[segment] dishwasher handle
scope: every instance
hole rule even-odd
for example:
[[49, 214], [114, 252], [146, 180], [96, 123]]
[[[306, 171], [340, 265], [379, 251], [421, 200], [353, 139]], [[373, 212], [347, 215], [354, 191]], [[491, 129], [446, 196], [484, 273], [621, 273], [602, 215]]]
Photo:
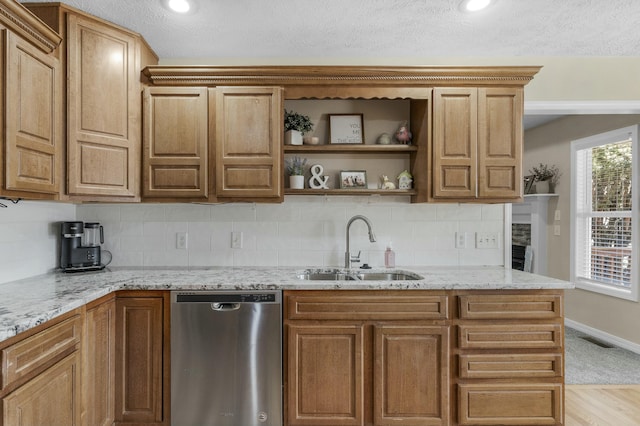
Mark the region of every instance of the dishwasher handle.
[[230, 303], [215, 302], [211, 303], [211, 310], [222, 312], [225, 311], [234, 311], [239, 309], [241, 304], [239, 303]]

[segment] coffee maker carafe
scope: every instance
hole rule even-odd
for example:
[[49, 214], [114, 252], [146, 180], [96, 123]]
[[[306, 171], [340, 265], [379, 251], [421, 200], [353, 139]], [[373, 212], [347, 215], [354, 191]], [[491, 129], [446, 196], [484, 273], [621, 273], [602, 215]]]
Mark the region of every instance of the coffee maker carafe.
[[98, 270], [102, 269], [106, 266], [101, 262], [101, 249], [100, 244], [104, 243], [103, 227], [98, 223], [86, 223], [75, 221], [77, 222], [62, 222], [61, 229], [60, 266], [63, 271], [70, 272]]

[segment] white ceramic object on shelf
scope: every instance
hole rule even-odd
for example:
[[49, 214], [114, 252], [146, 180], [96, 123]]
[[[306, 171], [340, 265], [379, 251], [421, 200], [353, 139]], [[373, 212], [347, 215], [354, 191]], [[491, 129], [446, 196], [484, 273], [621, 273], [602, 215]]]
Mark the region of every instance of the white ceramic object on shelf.
[[291, 175], [289, 178], [290, 188], [293, 189], [304, 189], [304, 176], [300, 175]]
[[285, 133], [285, 145], [302, 145], [303, 141], [302, 134], [300, 131], [294, 130], [290, 130], [286, 132]]
[[550, 193], [550, 182], [551, 181], [548, 180], [544, 181], [536, 181], [535, 185], [537, 194], [546, 194]]

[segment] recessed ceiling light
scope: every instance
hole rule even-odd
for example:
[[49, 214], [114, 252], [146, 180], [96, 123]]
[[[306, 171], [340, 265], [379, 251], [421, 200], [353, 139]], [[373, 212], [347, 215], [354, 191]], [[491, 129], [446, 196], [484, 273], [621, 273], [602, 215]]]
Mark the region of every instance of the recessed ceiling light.
[[167, 4], [169, 8], [173, 11], [180, 13], [187, 13], [190, 9], [190, 5], [188, 1], [186, 0], [168, 0]]
[[461, 10], [469, 12], [473, 12], [478, 11], [484, 9], [489, 6], [492, 2], [492, 0], [463, 0], [460, 4]]

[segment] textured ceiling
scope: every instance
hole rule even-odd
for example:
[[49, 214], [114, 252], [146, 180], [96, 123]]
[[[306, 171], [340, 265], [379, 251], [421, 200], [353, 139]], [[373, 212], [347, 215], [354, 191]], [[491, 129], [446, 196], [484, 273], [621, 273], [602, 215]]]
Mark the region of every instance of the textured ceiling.
[[164, 9], [161, 0], [65, 0], [67, 4], [133, 30], [143, 35], [161, 59], [200, 58], [350, 58], [410, 58], [488, 56], [640, 56], [640, 0], [499, 0], [490, 8], [476, 14], [462, 13], [458, 8], [459, 0], [196, 0], [196, 11], [188, 15], [176, 15]]

